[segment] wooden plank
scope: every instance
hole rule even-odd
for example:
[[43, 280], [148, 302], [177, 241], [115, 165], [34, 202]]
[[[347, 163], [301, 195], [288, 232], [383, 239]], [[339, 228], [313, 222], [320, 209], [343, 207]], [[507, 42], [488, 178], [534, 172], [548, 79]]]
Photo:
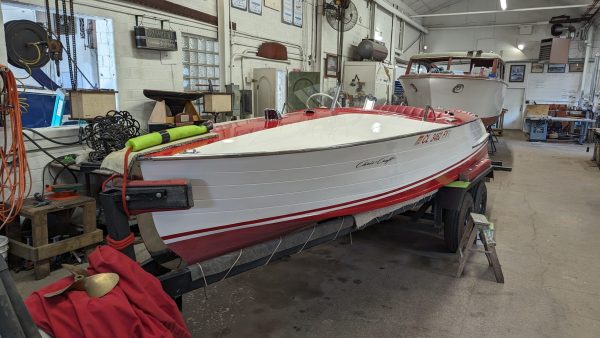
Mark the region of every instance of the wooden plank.
[[87, 196], [78, 196], [78, 197], [62, 200], [55, 200], [51, 201], [49, 205], [38, 207], [34, 207], [34, 203], [38, 202], [33, 199], [27, 199], [24, 203], [24, 205], [21, 211], [21, 216], [29, 218], [32, 218], [41, 213], [51, 213], [56, 211], [60, 211], [64, 209], [80, 207], [87, 203], [94, 202], [95, 204], [95, 199]]
[[480, 233], [480, 237], [486, 249], [486, 254], [489, 264], [492, 268], [494, 272], [497, 283], [504, 283], [504, 278], [500, 263], [495, 249], [495, 244], [488, 245], [488, 241], [485, 234], [485, 231], [481, 230]]
[[[473, 227], [471, 232], [470, 233], [469, 237], [464, 250], [462, 250], [462, 255], [460, 258], [459, 263], [459, 267], [455, 278], [459, 278], [462, 274], [467, 261], [469, 256], [471, 252], [471, 249], [474, 244], [477, 234], [477, 228]], [[461, 249], [463, 248], [458, 248]]]
[[102, 230], [98, 229], [92, 232], [56, 242], [36, 247], [31, 246], [16, 240], [10, 239], [9, 253], [16, 256], [35, 262], [54, 257], [58, 255], [93, 245], [102, 242], [103, 238]]
[[483, 225], [487, 225], [489, 222], [486, 217], [485, 215], [474, 213], [470, 213], [470, 217], [475, 225], [479, 226]]
[[[34, 248], [37, 248], [48, 244], [48, 236], [47, 217], [47, 213], [39, 213], [31, 218], [32, 224], [32, 244]], [[49, 275], [50, 271], [50, 265], [49, 260], [38, 260], [34, 262], [35, 279], [41, 279]]]
[[524, 115], [525, 117], [530, 116], [548, 116], [549, 108], [550, 110], [550, 105], [543, 105], [539, 104], [541, 105], [527, 105], [525, 109], [525, 113]]
[[10, 243], [9, 248], [9, 253], [18, 257], [23, 258], [27, 260], [33, 261], [37, 260], [37, 251], [33, 247], [19, 241], [13, 239], [9, 239]]
[[170, 1], [158, 0], [125, 0], [125, 1], [145, 6], [169, 13], [177, 15], [195, 20], [212, 25], [217, 26], [218, 24], [218, 17], [196, 10], [192, 8], [177, 4]]
[[89, 233], [94, 231], [97, 229], [96, 224], [96, 201], [92, 199], [91, 201], [87, 203], [82, 206], [83, 212], [83, 233]]
[[44, 245], [36, 248], [37, 254], [37, 258], [41, 260], [53, 257], [65, 253], [79, 249], [102, 242], [103, 238], [103, 234], [101, 230], [98, 229], [92, 232], [87, 233], [53, 243]]

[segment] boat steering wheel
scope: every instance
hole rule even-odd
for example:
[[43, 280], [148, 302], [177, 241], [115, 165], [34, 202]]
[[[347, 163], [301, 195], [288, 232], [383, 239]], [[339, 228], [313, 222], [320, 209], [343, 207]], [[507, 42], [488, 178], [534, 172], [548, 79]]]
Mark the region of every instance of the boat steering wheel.
[[[307, 108], [311, 108], [309, 104], [311, 100], [318, 96], [323, 96], [328, 98], [333, 101], [334, 101], [334, 98], [328, 94], [319, 92], [320, 93], [315, 93], [311, 95], [307, 98], [306, 103], [305, 103]], [[341, 105], [339, 102], [335, 102], [338, 107], [341, 107]]]

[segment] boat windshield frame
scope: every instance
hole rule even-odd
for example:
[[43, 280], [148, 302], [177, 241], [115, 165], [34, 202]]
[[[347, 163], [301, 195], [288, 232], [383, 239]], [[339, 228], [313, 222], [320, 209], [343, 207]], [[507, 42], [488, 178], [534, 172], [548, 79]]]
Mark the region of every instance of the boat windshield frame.
[[[469, 56], [433, 56], [429, 58], [411, 58], [406, 69], [405, 75], [434, 74], [449, 74], [461, 76], [473, 76], [473, 70], [479, 67], [490, 69], [489, 75], [503, 80], [505, 73], [505, 65], [502, 59], [498, 58], [475, 57]], [[469, 71], [462, 74], [456, 74], [452, 73], [452, 65], [460, 65], [469, 64]], [[440, 68], [440, 63], [445, 63], [445, 69]], [[412, 69], [415, 67], [418, 69], [416, 72]], [[419, 70], [424, 68], [424, 73]], [[479, 76], [480, 74], [474, 74]]]

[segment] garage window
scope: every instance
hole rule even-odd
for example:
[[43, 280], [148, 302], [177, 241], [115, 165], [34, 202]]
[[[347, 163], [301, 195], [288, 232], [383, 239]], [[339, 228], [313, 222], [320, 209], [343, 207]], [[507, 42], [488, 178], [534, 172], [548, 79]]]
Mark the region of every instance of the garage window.
[[[77, 63], [77, 89], [117, 89], [114, 49], [113, 24], [112, 20], [107, 18], [74, 13]], [[22, 117], [24, 127], [35, 128], [51, 126], [56, 102], [57, 87], [65, 94], [72, 88], [68, 57], [63, 51], [63, 59], [57, 64], [52, 60], [39, 69], [27, 70], [10, 65], [8, 66], [19, 80], [20, 96], [27, 108]], [[16, 20], [28, 20], [39, 24], [48, 29], [47, 10], [43, 7], [25, 4], [2, 2], [1, 6], [4, 23]], [[58, 37], [65, 47], [67, 37], [66, 33], [70, 33], [70, 25], [61, 24], [61, 33]], [[51, 13], [52, 28], [56, 38], [57, 31], [55, 25], [56, 16], [60, 15], [62, 23], [62, 10], [58, 15], [52, 6]], [[61, 124], [78, 123], [67, 119], [70, 112], [69, 105], [66, 103]]]
[[[188, 34], [182, 34], [183, 42], [183, 86], [185, 91], [206, 91], [209, 87], [209, 79], [216, 90], [220, 85], [219, 47], [217, 40], [200, 36]], [[195, 104], [198, 111], [203, 113], [203, 104], [201, 98]]]

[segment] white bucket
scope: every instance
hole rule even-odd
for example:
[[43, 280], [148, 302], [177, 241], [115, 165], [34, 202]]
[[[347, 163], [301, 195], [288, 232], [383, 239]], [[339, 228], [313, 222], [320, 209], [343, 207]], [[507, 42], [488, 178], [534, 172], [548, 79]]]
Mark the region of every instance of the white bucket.
[[0, 255], [5, 259], [7, 258], [9, 246], [8, 247], [9, 242], [8, 238], [0, 235]]

